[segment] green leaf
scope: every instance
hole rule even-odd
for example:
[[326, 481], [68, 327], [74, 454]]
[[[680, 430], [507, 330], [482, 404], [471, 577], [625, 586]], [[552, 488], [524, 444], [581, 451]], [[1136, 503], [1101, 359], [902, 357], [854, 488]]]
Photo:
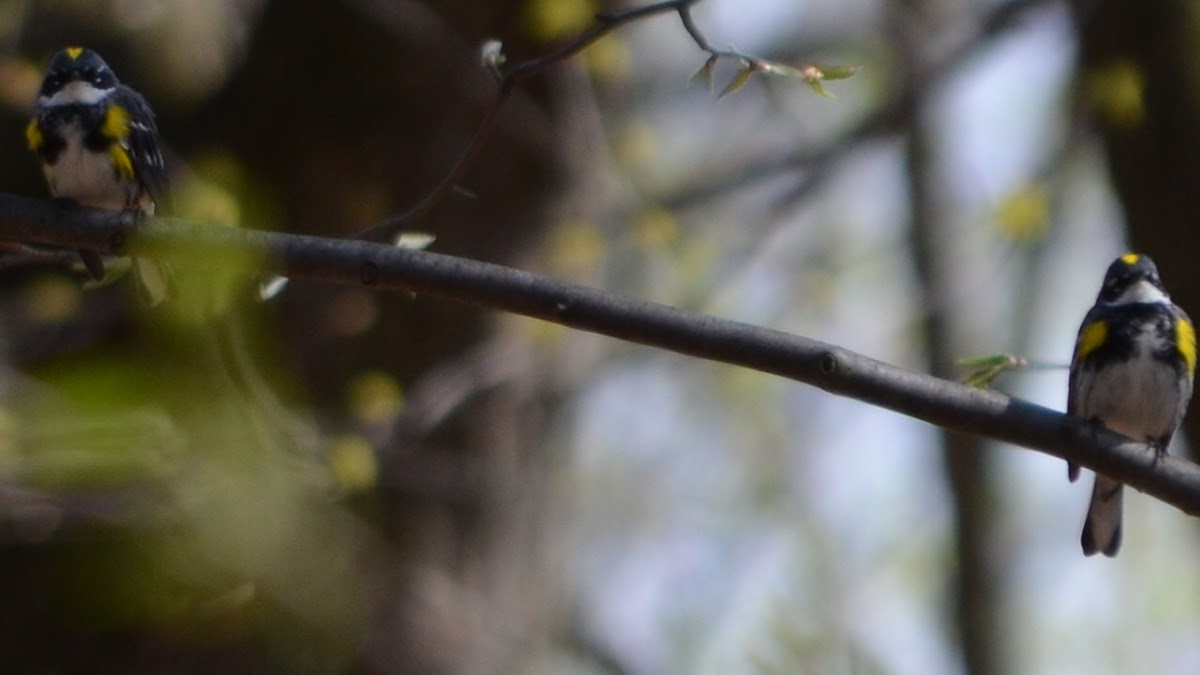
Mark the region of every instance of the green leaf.
[[1034, 184], [1020, 187], [1002, 198], [994, 212], [994, 221], [1000, 233], [1017, 243], [1035, 243], [1044, 239], [1049, 229], [1052, 218], [1050, 196], [1044, 187]]
[[844, 65], [842, 66], [824, 66], [819, 68], [823, 80], [840, 80], [847, 79], [853, 76], [862, 69], [860, 65]]
[[796, 76], [803, 78], [813, 91], [826, 98], [837, 98], [825, 88], [823, 82], [827, 80], [837, 80], [849, 78], [855, 74], [861, 68], [857, 66], [840, 66], [822, 67], [811, 65], [795, 71]]
[[752, 75], [758, 70], [753, 63], [746, 63], [738, 72], [726, 86], [718, 96], [718, 100], [724, 98], [742, 88], [749, 80]]
[[810, 79], [806, 78], [806, 82], [808, 85], [814, 92], [823, 97], [832, 99], [836, 97], [826, 90], [823, 85], [821, 79], [817, 78]]
[[997, 377], [1008, 371], [1026, 367], [1028, 362], [1025, 358], [1009, 354], [1004, 353], [962, 358], [957, 361], [958, 366], [971, 369], [964, 379], [965, 384], [982, 389], [988, 388]]
[[1110, 124], [1123, 129], [1133, 129], [1141, 124], [1146, 114], [1146, 76], [1136, 63], [1127, 59], [1119, 59], [1105, 66], [1088, 68], [1083, 89], [1085, 102]]
[[713, 78], [715, 68], [719, 59], [717, 55], [711, 55], [705, 62], [702, 67], [693, 74], [689, 79], [689, 86], [701, 80], [706, 88], [710, 93], [713, 89]]

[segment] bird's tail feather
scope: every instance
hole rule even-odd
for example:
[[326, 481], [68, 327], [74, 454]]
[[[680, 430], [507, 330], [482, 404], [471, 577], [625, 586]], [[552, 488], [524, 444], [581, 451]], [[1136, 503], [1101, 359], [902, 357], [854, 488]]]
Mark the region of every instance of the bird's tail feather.
[[1123, 485], [1116, 481], [1097, 474], [1081, 538], [1081, 543], [1084, 554], [1090, 556], [1102, 551], [1108, 557], [1114, 557], [1120, 548], [1122, 533]]

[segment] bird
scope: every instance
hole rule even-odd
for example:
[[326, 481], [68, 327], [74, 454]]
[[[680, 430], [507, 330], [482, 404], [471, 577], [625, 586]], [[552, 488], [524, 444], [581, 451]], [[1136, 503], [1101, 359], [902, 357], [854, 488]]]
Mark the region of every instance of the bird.
[[[1186, 312], [1172, 302], [1154, 262], [1147, 255], [1131, 252], [1116, 258], [1108, 267], [1097, 299], [1085, 316], [1078, 332], [1070, 368], [1067, 412], [1135, 440], [1149, 444], [1159, 455], [1167, 452], [1172, 439], [1185, 414], [1192, 393], [1196, 358], [1195, 330]], [[1123, 483], [1097, 473], [1080, 541], [1084, 555], [1090, 556], [1102, 551], [1108, 558], [1117, 555], [1122, 541]], [[1068, 479], [1073, 482], [1079, 477], [1079, 466], [1068, 462]]]
[[[26, 128], [26, 142], [39, 160], [52, 197], [87, 207], [153, 214], [168, 192], [168, 175], [160, 144], [160, 138], [154, 111], [144, 96], [121, 82], [102, 57], [92, 49], [75, 46], [60, 50], [51, 60], [37, 95], [35, 111]], [[155, 306], [170, 294], [170, 272], [158, 261], [135, 258], [132, 265], [148, 303]], [[105, 277], [104, 263], [95, 251], [79, 251], [89, 273], [98, 280]]]

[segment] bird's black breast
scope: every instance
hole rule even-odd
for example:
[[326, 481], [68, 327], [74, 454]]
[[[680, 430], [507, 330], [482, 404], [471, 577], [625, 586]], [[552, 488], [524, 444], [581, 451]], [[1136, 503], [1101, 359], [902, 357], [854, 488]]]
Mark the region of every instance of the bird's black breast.
[[1176, 318], [1170, 307], [1162, 303], [1133, 303], [1121, 305], [1098, 308], [1090, 319], [1106, 321], [1107, 335], [1104, 341], [1085, 361], [1085, 368], [1095, 368], [1108, 363], [1126, 361], [1147, 350], [1152, 355], [1160, 360], [1174, 364], [1181, 370], [1186, 367], [1176, 347], [1175, 324]]
[[63, 130], [75, 124], [82, 130], [82, 142], [87, 149], [97, 152], [106, 151], [114, 140], [102, 136], [102, 125], [107, 106], [103, 103], [96, 105], [65, 105], [52, 108], [38, 115], [38, 124], [44, 140], [37, 153], [47, 162], [53, 164], [67, 145]]

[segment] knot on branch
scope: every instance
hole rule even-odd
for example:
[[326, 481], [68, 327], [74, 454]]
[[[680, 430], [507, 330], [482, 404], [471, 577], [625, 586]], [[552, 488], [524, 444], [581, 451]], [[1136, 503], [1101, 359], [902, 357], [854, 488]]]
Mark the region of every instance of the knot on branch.
[[837, 355], [831, 351], [826, 351], [820, 355], [818, 366], [821, 375], [830, 376], [837, 372], [839, 365], [839, 361]]

